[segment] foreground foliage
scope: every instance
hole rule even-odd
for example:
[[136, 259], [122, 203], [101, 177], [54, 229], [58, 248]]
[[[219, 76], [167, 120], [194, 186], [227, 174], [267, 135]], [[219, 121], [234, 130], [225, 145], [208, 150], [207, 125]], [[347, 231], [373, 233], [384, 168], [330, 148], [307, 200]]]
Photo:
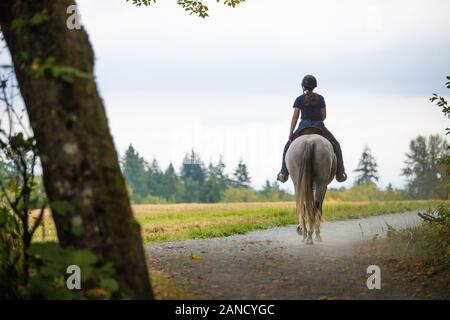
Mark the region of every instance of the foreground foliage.
[[391, 227], [389, 230], [387, 239], [377, 240], [382, 246], [398, 259], [410, 264], [419, 265], [422, 269], [439, 270], [450, 270], [450, 213], [448, 205], [441, 205], [435, 210], [428, 210], [426, 217], [434, 217], [434, 219], [422, 221], [424, 222], [417, 226], [401, 230], [397, 230]]
[[[56, 243], [35, 243], [25, 249], [26, 244], [22, 241], [23, 231], [17, 217], [10, 213], [7, 207], [0, 207], [0, 299], [104, 299], [121, 297], [118, 293], [119, 286], [115, 278], [115, 271], [112, 265], [101, 263], [94, 253], [88, 250], [78, 250], [71, 247], [62, 247]], [[82, 270], [81, 277], [81, 290], [68, 290], [66, 284], [68, 265], [76, 265]]]

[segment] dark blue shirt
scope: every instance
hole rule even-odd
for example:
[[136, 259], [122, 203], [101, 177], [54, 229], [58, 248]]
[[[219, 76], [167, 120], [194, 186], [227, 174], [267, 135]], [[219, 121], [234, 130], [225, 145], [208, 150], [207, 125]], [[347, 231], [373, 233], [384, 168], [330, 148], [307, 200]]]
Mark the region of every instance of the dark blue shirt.
[[326, 107], [324, 97], [318, 94], [314, 93], [314, 101], [308, 105], [305, 104], [305, 94], [303, 94], [296, 99], [293, 108], [300, 108], [301, 112], [301, 120], [323, 120], [322, 118], [321, 109]]

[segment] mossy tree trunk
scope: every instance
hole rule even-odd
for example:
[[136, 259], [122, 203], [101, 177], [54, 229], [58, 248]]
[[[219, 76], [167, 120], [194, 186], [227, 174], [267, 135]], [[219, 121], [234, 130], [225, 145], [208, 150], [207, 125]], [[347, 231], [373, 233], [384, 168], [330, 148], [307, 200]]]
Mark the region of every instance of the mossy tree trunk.
[[50, 202], [59, 240], [61, 245], [92, 250], [104, 262], [112, 262], [116, 269], [121, 292], [130, 298], [139, 299], [153, 298], [139, 227], [132, 214], [127, 191], [120, 169], [117, 156], [108, 126], [105, 110], [94, 80], [85, 76], [93, 73], [94, 54], [85, 30], [69, 30], [66, 25], [68, 15], [65, 10], [75, 1], [67, 0], [2, 0], [0, 4], [0, 25], [8, 47], [11, 53], [21, 93], [24, 99], [42, 163], [45, 189]]

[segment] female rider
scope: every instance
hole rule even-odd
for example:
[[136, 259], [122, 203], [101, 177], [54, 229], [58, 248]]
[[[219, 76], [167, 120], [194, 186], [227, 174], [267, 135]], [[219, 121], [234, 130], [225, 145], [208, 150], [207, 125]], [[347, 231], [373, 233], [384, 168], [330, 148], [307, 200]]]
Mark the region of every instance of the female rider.
[[[342, 152], [339, 143], [331, 133], [325, 126], [323, 122], [326, 117], [326, 107], [324, 97], [312, 91], [317, 87], [317, 81], [315, 77], [311, 75], [306, 75], [302, 81], [303, 94], [296, 99], [293, 107], [294, 107], [289, 134], [289, 139], [285, 146], [283, 153], [282, 167], [280, 172], [277, 177], [278, 180], [284, 183], [288, 180], [289, 176], [285, 161], [285, 155], [292, 141], [299, 136], [303, 129], [313, 127], [321, 130], [322, 134], [332, 145], [337, 158], [336, 180], [339, 182], [344, 182], [347, 178], [343, 162]], [[298, 128], [293, 132], [299, 117], [301, 111], [301, 121]]]

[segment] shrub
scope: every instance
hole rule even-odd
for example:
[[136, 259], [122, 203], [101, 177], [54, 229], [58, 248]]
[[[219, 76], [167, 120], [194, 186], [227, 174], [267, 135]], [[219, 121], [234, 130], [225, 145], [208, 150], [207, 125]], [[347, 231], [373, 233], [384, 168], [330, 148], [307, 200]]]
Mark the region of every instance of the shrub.
[[404, 200], [408, 198], [404, 190], [396, 189], [389, 187], [385, 190], [380, 190], [375, 183], [368, 183], [367, 184], [355, 185], [349, 189], [342, 188], [340, 189], [331, 189], [327, 191], [326, 198], [328, 200], [355, 201], [379, 201], [400, 200]]
[[[30, 250], [31, 259], [31, 275], [30, 280], [25, 292], [26, 292], [25, 298], [34, 299], [101, 299], [120, 298], [118, 291], [119, 287], [118, 283], [115, 279], [115, 270], [111, 264], [102, 264], [94, 253], [88, 250], [80, 250], [69, 247], [63, 248], [56, 243], [41, 243], [39, 244], [33, 244]], [[66, 286], [66, 270], [69, 265], [75, 265], [81, 268], [81, 290], [69, 290]]]
[[223, 202], [250, 202], [257, 201], [258, 197], [255, 191], [251, 189], [247, 188], [229, 188], [223, 192], [222, 201]]
[[420, 226], [398, 231], [390, 227], [388, 236], [393, 238], [392, 244], [400, 246], [403, 242], [409, 244], [402, 249], [404, 254], [417, 258], [425, 265], [441, 266], [448, 267], [450, 264], [450, 215], [449, 208], [444, 206], [439, 206], [434, 212], [429, 208], [428, 213], [424, 215], [427, 220], [423, 222]]
[[287, 193], [282, 190], [274, 190], [272, 191], [263, 193], [259, 193], [258, 197], [258, 201], [262, 201], [263, 202], [267, 201], [267, 202], [288, 201], [295, 201], [295, 196], [291, 194]]
[[166, 204], [169, 202], [164, 198], [160, 197], [151, 195], [148, 195], [139, 202], [141, 204]]

